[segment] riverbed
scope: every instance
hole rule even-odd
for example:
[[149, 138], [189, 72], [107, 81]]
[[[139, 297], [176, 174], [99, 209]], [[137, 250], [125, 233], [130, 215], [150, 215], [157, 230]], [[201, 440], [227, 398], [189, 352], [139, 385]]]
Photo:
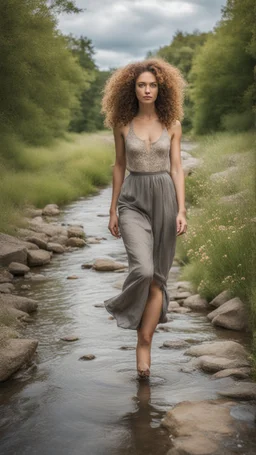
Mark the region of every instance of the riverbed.
[[[0, 455], [82, 455], [165, 455], [171, 446], [171, 439], [166, 429], [161, 426], [161, 420], [170, 408], [181, 401], [192, 400], [215, 399], [220, 386], [233, 383], [232, 379], [213, 380], [204, 372], [186, 370], [186, 365], [190, 358], [184, 354], [185, 349], [160, 349], [165, 340], [186, 340], [191, 344], [223, 338], [241, 342], [246, 346], [250, 343], [246, 336], [220, 329], [216, 330], [202, 313], [169, 314], [168, 332], [159, 329], [154, 336], [152, 352], [151, 378], [149, 382], [137, 380], [135, 356], [136, 331], [119, 328], [102, 305], [103, 300], [120, 292], [120, 284], [126, 273], [108, 272], [99, 272], [92, 269], [82, 269], [81, 264], [100, 258], [109, 258], [128, 263], [122, 239], [116, 239], [108, 232], [108, 212], [111, 196], [111, 186], [100, 190], [97, 195], [81, 199], [65, 207], [57, 222], [82, 225], [88, 236], [105, 237], [100, 243], [60, 255], [55, 255], [50, 264], [38, 271], [46, 276], [45, 281], [31, 282], [28, 290], [21, 290], [22, 280], [16, 282], [17, 293], [39, 300], [38, 312], [31, 314], [34, 322], [27, 324], [23, 337], [37, 339], [39, 343], [33, 364], [27, 369], [22, 370], [0, 386]], [[168, 289], [172, 294], [174, 282], [179, 279], [180, 267], [175, 260], [168, 278]], [[233, 453], [256, 454], [255, 442], [252, 437]], [[80, 339], [72, 342], [62, 341], [61, 336], [74, 335]], [[95, 359], [88, 361], [78, 360], [82, 355], [95, 354]], [[248, 403], [246, 409], [246, 419], [252, 419], [252, 412]], [[73, 274], [77, 279], [66, 279]]]

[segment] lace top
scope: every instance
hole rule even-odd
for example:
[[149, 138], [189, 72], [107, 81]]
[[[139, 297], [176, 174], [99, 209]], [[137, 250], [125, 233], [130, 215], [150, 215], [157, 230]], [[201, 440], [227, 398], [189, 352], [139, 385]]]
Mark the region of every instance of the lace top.
[[161, 135], [157, 141], [151, 142], [149, 148], [146, 140], [142, 140], [135, 134], [132, 123], [131, 121], [129, 130], [125, 140], [126, 162], [126, 167], [128, 171], [147, 172], [166, 171], [170, 172], [170, 148], [171, 140], [166, 127], [163, 130]]

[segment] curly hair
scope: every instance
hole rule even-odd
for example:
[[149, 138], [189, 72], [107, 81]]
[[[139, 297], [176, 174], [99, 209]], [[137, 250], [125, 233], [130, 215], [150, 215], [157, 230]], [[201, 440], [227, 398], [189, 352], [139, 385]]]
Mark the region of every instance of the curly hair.
[[158, 83], [158, 94], [155, 103], [156, 111], [159, 119], [162, 124], [169, 128], [174, 120], [182, 120], [184, 115], [183, 111], [184, 91], [187, 84], [178, 68], [173, 66], [161, 58], [150, 58], [145, 60], [129, 64], [114, 71], [106, 82], [103, 90], [102, 107], [101, 112], [106, 115], [104, 123], [106, 127], [112, 128], [116, 126], [123, 126], [129, 123], [136, 115], [138, 111], [138, 102], [135, 90], [135, 83], [140, 74], [144, 72], [150, 72], [154, 74]]

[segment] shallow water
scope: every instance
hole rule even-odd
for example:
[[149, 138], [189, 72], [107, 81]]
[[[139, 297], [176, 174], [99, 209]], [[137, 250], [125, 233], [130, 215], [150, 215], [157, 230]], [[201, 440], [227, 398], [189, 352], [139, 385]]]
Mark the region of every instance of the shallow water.
[[[124, 279], [125, 273], [97, 272], [91, 269], [82, 269], [80, 265], [100, 257], [109, 257], [127, 263], [125, 251], [122, 240], [113, 238], [107, 229], [111, 187], [102, 190], [95, 196], [80, 200], [66, 207], [61, 216], [62, 223], [82, 224], [87, 235], [107, 237], [101, 243], [54, 257], [51, 263], [40, 271], [47, 277], [47, 281], [30, 283], [32, 288], [27, 291], [19, 290], [22, 281], [17, 281], [19, 293], [36, 299], [40, 302], [37, 313], [32, 315], [33, 323], [27, 325], [23, 335], [28, 338], [37, 338], [39, 342], [35, 361], [29, 369], [17, 373], [13, 378], [0, 385], [0, 455], [44, 455], [48, 454], [77, 455], [165, 455], [171, 446], [171, 440], [166, 430], [160, 424], [167, 410], [181, 401], [218, 398], [216, 391], [222, 386], [233, 383], [233, 379], [211, 380], [208, 375], [198, 371], [181, 372], [190, 358], [184, 355], [185, 349], [159, 349], [164, 341], [181, 339], [194, 343], [221, 338], [227, 338], [248, 343], [246, 338], [237, 333], [214, 329], [203, 314], [170, 314], [171, 321], [164, 326], [170, 326], [170, 332], [155, 332], [152, 349], [151, 379], [149, 383], [137, 382], [136, 377], [135, 351], [119, 349], [123, 346], [136, 347], [136, 331], [118, 328], [105, 308], [94, 306], [120, 291], [112, 285]], [[245, 403], [237, 406], [235, 417], [250, 424], [251, 431], [255, 431], [252, 415], [256, 412], [252, 406]], [[235, 452], [248, 455], [256, 452], [254, 437], [248, 433], [246, 439], [242, 438], [241, 449], [235, 444]], [[179, 267], [174, 265], [170, 272], [168, 287], [171, 294], [173, 282], [178, 279]], [[70, 334], [79, 336], [79, 341], [65, 342], [59, 338]], [[85, 354], [93, 354], [97, 357], [91, 361], [82, 361], [78, 358]], [[78, 275], [78, 280], [66, 280], [69, 275]]]

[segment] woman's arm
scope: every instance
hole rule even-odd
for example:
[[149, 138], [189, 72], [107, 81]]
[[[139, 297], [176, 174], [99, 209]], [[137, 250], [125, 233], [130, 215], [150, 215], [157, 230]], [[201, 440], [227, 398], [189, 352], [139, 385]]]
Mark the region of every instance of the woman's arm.
[[172, 139], [171, 144], [171, 150], [170, 154], [171, 168], [170, 174], [173, 180], [175, 186], [177, 198], [178, 208], [177, 225], [177, 229], [178, 235], [186, 232], [187, 225], [185, 215], [186, 217], [185, 196], [185, 179], [184, 172], [182, 167], [181, 152], [181, 144], [182, 130], [181, 123], [177, 120], [171, 131], [171, 135]]
[[110, 214], [110, 218], [108, 227], [112, 234], [117, 237], [120, 237], [118, 230], [118, 220], [116, 212], [117, 208], [117, 203], [121, 188], [124, 179], [126, 167], [126, 161], [124, 141], [122, 133], [119, 127], [115, 127], [113, 131], [114, 135], [115, 145], [115, 150], [116, 154], [115, 163], [113, 168], [112, 183], [112, 196], [110, 208], [109, 212]]

